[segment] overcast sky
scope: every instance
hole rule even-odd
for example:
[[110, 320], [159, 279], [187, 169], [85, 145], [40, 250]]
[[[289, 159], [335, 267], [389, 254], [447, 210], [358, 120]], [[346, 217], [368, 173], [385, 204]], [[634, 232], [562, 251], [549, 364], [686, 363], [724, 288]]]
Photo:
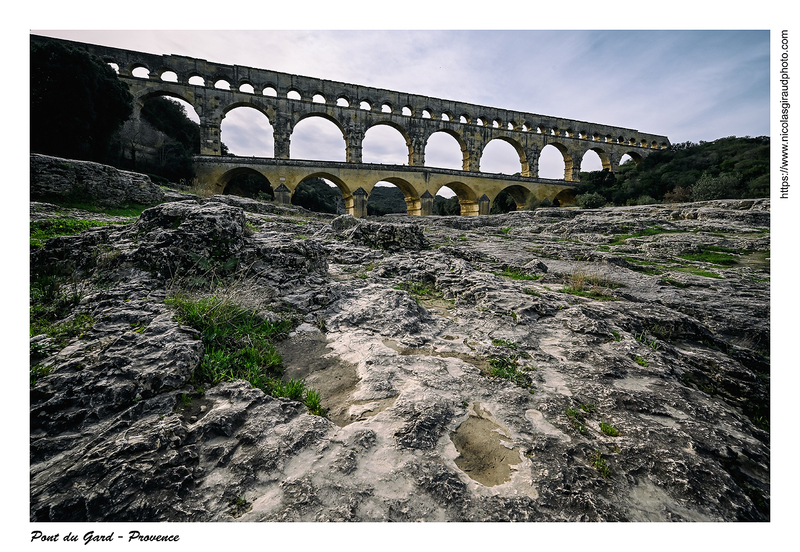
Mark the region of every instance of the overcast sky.
[[[711, 140], [726, 136], [769, 135], [769, 31], [247, 31], [67, 31], [33, 30], [33, 33], [159, 54], [179, 54], [226, 64], [236, 64], [467, 102], [630, 128], [668, 136], [672, 142]], [[253, 110], [244, 108], [232, 111], [222, 123], [222, 141], [237, 155], [273, 155], [270, 121]], [[344, 142], [332, 124], [316, 118], [298, 125], [291, 144], [291, 158], [344, 160]], [[364, 142], [364, 162], [405, 163], [408, 155], [400, 134], [386, 126], [369, 131]], [[426, 165], [461, 168], [461, 155], [453, 138], [437, 133], [426, 149]], [[480, 165], [485, 172], [519, 172], [519, 161], [509, 144], [492, 142]], [[553, 148], [546, 148], [540, 164], [540, 176], [562, 177], [564, 164]], [[587, 157], [582, 169], [599, 170], [599, 158]]]

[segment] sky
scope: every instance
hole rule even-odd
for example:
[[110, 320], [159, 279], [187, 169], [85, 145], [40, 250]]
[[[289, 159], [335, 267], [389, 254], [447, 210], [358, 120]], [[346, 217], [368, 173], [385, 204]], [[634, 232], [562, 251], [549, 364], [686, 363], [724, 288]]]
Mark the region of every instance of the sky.
[[[374, 31], [175, 31], [35, 30], [31, 33], [158, 54], [179, 54], [226, 64], [236, 64], [490, 106], [618, 126], [668, 136], [671, 142], [708, 141], [727, 136], [769, 136], [769, 89], [770, 31], [662, 31], [406, 30]], [[271, 127], [267, 118], [252, 109], [242, 108], [231, 111], [222, 122], [222, 141], [237, 155], [272, 156]], [[299, 123], [291, 139], [291, 158], [344, 161], [345, 149], [341, 133], [331, 124], [317, 117]], [[364, 140], [364, 162], [407, 164], [407, 149], [399, 133], [387, 126], [370, 129]], [[426, 165], [461, 169], [461, 154], [454, 139], [439, 132], [426, 147]], [[509, 145], [496, 140], [485, 150], [480, 169], [484, 171], [511, 174], [520, 170], [519, 158]], [[551, 146], [542, 152], [540, 177], [563, 178], [563, 160]], [[592, 152], [586, 158], [581, 170], [600, 170], [600, 159]]]

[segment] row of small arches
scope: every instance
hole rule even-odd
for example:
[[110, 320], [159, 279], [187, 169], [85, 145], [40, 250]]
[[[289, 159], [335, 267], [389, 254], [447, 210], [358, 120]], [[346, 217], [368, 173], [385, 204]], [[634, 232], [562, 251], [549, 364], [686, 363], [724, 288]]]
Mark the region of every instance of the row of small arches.
[[[570, 128], [562, 129], [540, 125], [533, 125], [526, 122], [503, 121], [498, 118], [493, 119], [483, 116], [474, 118], [467, 114], [456, 115], [447, 111], [437, 114], [431, 108], [423, 108], [420, 117], [426, 119], [439, 118], [444, 121], [465, 124], [473, 124], [492, 128], [582, 139], [599, 142], [610, 143], [657, 149], [666, 146], [653, 141], [649, 143], [632, 138], [580, 131], [576, 131]], [[387, 102], [372, 102], [368, 100], [356, 101], [358, 108], [367, 111], [375, 111], [379, 104], [381, 113], [391, 114], [396, 112], [396, 107]], [[132, 68], [131, 74], [137, 78], [150, 79], [150, 72], [143, 64]], [[179, 83], [178, 75], [174, 71], [165, 70], [157, 77], [164, 82]], [[212, 83], [214, 88], [229, 91], [234, 90], [228, 80], [221, 78]], [[242, 82], [235, 91], [256, 95], [256, 88], [249, 82]], [[188, 78], [187, 84], [197, 86], [206, 86], [205, 78], [198, 75], [193, 75]], [[334, 105], [347, 108], [355, 107], [345, 95], [339, 95]], [[291, 100], [304, 101], [299, 90], [292, 88], [287, 91], [285, 97]], [[266, 86], [261, 90], [260, 95], [271, 97], [279, 97], [277, 89], [272, 86]], [[417, 111], [412, 105], [400, 107], [399, 115], [414, 117]], [[328, 105], [328, 100], [321, 94], [317, 93], [311, 97], [310, 102]], [[118, 73], [120, 68], [114, 63], [108, 63]]]

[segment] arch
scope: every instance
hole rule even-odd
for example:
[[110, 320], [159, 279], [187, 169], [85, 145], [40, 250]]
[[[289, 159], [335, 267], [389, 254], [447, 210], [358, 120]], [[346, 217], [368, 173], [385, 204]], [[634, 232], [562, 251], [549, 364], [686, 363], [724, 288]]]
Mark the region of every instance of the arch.
[[[387, 214], [394, 214], [407, 213], [409, 201], [414, 199], [415, 192], [412, 186], [404, 179], [397, 177], [391, 177], [384, 180], [377, 182], [373, 187], [367, 202], [367, 214], [372, 215], [381, 216]], [[400, 202], [400, 198], [395, 190], [398, 190], [402, 196], [402, 205]]]
[[432, 205], [432, 214], [443, 216], [459, 216], [461, 212], [458, 195], [448, 186], [442, 186], [436, 191]]
[[[320, 172], [307, 175], [298, 182], [292, 191], [291, 203], [316, 212], [324, 212], [336, 214], [343, 213], [346, 207], [345, 197], [351, 196], [347, 187], [341, 180], [325, 172]], [[330, 186], [331, 182], [335, 186]]]
[[239, 91], [243, 93], [254, 94], [255, 90], [254, 86], [250, 83], [245, 81], [241, 83], [239, 87]]
[[277, 90], [272, 86], [265, 86], [262, 91], [262, 95], [264, 96], [277, 97]]
[[107, 62], [108, 65], [114, 70], [116, 74], [119, 74], [119, 66], [117, 63], [113, 62]]
[[557, 142], [553, 142], [544, 146], [540, 154], [539, 161], [539, 177], [544, 178], [571, 180], [573, 163], [570, 155], [565, 146]]
[[611, 170], [611, 165], [609, 156], [601, 147], [594, 147], [586, 150], [582, 157], [581, 156], [579, 171], [582, 172], [590, 172], [599, 171], [605, 169]]
[[300, 100], [303, 98], [302, 97], [299, 91], [293, 88], [287, 92], [286, 97], [288, 99], [296, 100]]
[[[455, 169], [456, 170], [463, 170], [465, 156], [468, 155], [466, 145], [460, 135], [447, 129], [442, 129], [431, 134], [426, 141], [425, 148], [425, 166]], [[455, 142], [454, 144], [446, 137], [452, 138]]]
[[432, 119], [433, 117], [431, 112], [427, 109], [423, 109], [422, 114], [422, 118], [427, 119]]
[[169, 82], [178, 83], [178, 76], [174, 71], [170, 70], [164, 70], [160, 75], [160, 80], [164, 82]]
[[410, 137], [402, 126], [387, 121], [376, 123], [367, 129], [362, 144], [362, 161], [366, 163], [374, 163], [404, 165], [411, 165], [412, 150]]
[[370, 102], [367, 100], [363, 100], [359, 103], [359, 107], [361, 110], [370, 111], [372, 110], [372, 106]]
[[326, 99], [322, 94], [316, 93], [318, 94], [313, 95], [312, 100], [313, 103], [326, 104]]
[[[530, 206], [534, 197], [531, 191], [523, 186], [519, 185], [510, 185], [505, 188], [493, 198], [490, 213], [496, 213], [514, 211], [518, 211], [526, 209]], [[513, 209], [498, 205], [502, 199], [504, 194], [514, 202]]]
[[393, 109], [390, 103], [386, 102], [384, 102], [381, 106], [381, 112], [384, 113], [392, 113]]
[[188, 84], [196, 86], [205, 86], [205, 80], [202, 76], [195, 74], [191, 74], [193, 75], [190, 75], [188, 80]]
[[245, 102], [238, 102], [226, 107], [220, 125], [220, 141], [224, 143], [231, 154], [241, 156], [274, 157], [274, 138], [272, 125], [267, 115], [262, 109]]
[[142, 106], [149, 100], [156, 97], [167, 97], [171, 99], [178, 100], [186, 108], [191, 108], [191, 111], [187, 110], [189, 117], [195, 122], [199, 123], [199, 117], [196, 109], [193, 103], [189, 98], [178, 93], [172, 90], [158, 89], [145, 90], [141, 95], [136, 97], [136, 101]]
[[630, 160], [632, 160], [637, 166], [640, 165], [644, 157], [640, 153], [630, 150], [632, 151], [627, 151], [621, 156], [619, 165], [626, 163], [625, 156], [628, 156]]
[[338, 161], [346, 161], [347, 147], [345, 130], [337, 119], [325, 113], [309, 113], [300, 117], [293, 127], [291, 136], [290, 159], [304, 159]]
[[405, 116], [413, 116], [413, 111], [411, 107], [409, 106], [404, 106], [401, 111], [401, 114]]
[[266, 176], [254, 169], [249, 167], [238, 167], [226, 172], [220, 177], [219, 184], [223, 187], [222, 195], [234, 195], [256, 199], [267, 199], [267, 196], [274, 199], [274, 189], [272, 184]]
[[229, 81], [225, 78], [218, 78], [214, 83], [214, 87], [215, 89], [226, 90], [231, 90], [231, 85]]
[[350, 103], [348, 99], [344, 96], [339, 96], [336, 101], [336, 105], [340, 107], [350, 107]]
[[508, 174], [528, 174], [528, 163], [522, 146], [516, 141], [507, 137], [499, 137], [489, 141], [483, 149], [480, 160], [480, 172]]
[[552, 200], [553, 206], [562, 206], [560, 207], [572, 206], [576, 204], [575, 197], [575, 189], [566, 189], [559, 192]]
[[131, 76], [142, 79], [150, 79], [150, 70], [145, 66], [141, 64], [136, 64], [138, 65], [133, 66], [131, 70]]

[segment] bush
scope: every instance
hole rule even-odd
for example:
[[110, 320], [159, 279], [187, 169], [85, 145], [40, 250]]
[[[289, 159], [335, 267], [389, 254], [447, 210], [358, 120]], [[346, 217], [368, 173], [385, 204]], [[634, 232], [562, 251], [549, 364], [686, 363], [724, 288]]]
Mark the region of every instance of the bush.
[[734, 199], [739, 197], [738, 187], [742, 178], [736, 173], [724, 173], [714, 177], [707, 173], [704, 173], [692, 188], [692, 201], [702, 201], [720, 199]]
[[599, 208], [605, 205], [607, 202], [606, 198], [597, 192], [593, 192], [576, 196], [576, 201], [578, 205], [582, 208], [586, 209], [590, 209]]

